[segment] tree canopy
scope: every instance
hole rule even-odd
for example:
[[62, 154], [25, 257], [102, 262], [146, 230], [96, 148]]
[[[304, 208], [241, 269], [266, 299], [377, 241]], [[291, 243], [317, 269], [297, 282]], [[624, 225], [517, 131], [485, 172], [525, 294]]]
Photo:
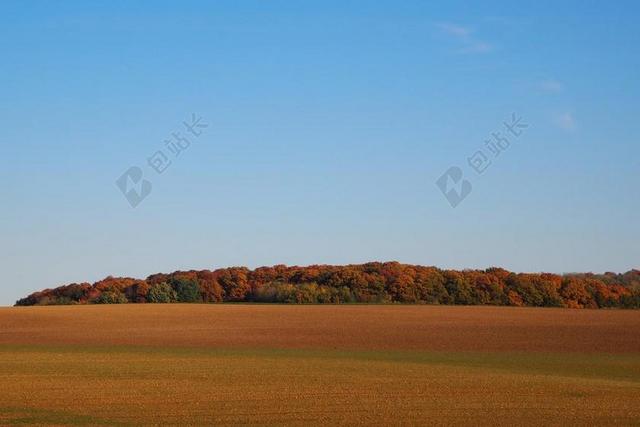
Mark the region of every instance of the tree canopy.
[[625, 273], [576, 273], [560, 275], [547, 273], [515, 273], [495, 267], [484, 270], [445, 270], [434, 267], [403, 264], [396, 262], [371, 262], [366, 264], [338, 266], [328, 265], [259, 267], [253, 270], [243, 267], [233, 267], [214, 270], [178, 271], [168, 274], [158, 273], [143, 279], [109, 277], [94, 283], [75, 283], [37, 292], [15, 302], [19, 306], [37, 305], [113, 303], [234, 302], [259, 302], [300, 304], [327, 303], [392, 303], [526, 306], [585, 308], [640, 308], [640, 270], [632, 270]]

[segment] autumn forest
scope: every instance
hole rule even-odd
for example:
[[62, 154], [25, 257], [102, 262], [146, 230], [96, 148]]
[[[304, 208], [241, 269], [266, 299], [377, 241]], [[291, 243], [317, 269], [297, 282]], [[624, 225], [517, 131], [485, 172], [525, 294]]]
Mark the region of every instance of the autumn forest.
[[623, 274], [611, 273], [600, 274], [580, 273], [559, 275], [546, 273], [515, 273], [499, 268], [460, 271], [391, 262], [372, 262], [367, 264], [342, 266], [316, 265], [303, 267], [279, 265], [251, 270], [244, 267], [223, 268], [212, 271], [178, 271], [168, 274], [154, 274], [143, 280], [124, 277], [108, 277], [95, 283], [76, 283], [36, 292], [16, 302], [16, 306], [78, 304], [157, 303], [187, 302], [191, 303], [250, 302], [303, 304], [382, 303], [531, 306], [582, 308], [640, 308], [640, 270], [632, 270]]

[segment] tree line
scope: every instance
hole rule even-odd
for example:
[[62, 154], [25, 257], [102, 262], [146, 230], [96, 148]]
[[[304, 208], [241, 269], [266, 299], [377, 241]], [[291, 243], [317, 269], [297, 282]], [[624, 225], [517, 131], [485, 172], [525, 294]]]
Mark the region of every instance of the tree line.
[[446, 270], [433, 267], [403, 264], [396, 262], [373, 262], [365, 264], [340, 266], [316, 265], [302, 267], [280, 265], [250, 269], [242, 267], [154, 274], [143, 280], [125, 277], [109, 277], [94, 283], [76, 283], [36, 292], [15, 302], [17, 306], [73, 304], [170, 303], [179, 302], [188, 303], [253, 302], [302, 304], [391, 303], [466, 305], [489, 305], [588, 308], [640, 308], [640, 270], [632, 270], [625, 273], [576, 273], [559, 275], [547, 273], [515, 273], [496, 267], [483, 270]]

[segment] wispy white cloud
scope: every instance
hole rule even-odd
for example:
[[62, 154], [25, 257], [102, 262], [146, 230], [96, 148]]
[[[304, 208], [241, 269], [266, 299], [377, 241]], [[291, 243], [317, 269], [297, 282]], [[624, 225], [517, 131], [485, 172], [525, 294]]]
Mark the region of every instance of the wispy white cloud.
[[544, 91], [549, 92], [555, 92], [553, 93], [562, 92], [564, 89], [564, 84], [561, 82], [557, 80], [553, 79], [547, 79], [542, 81], [540, 81], [538, 86]]
[[460, 50], [461, 53], [486, 53], [493, 50], [493, 45], [487, 42], [480, 40], [473, 36], [474, 29], [456, 24], [450, 23], [438, 23], [437, 26], [443, 33], [457, 40], [457, 41], [462, 47]]
[[464, 48], [462, 50], [463, 53], [486, 53], [492, 51], [494, 47], [490, 44], [485, 42], [479, 41], [473, 41]]
[[448, 23], [440, 23], [436, 25], [444, 32], [448, 34], [453, 36], [462, 38], [467, 37], [471, 34], [472, 30], [470, 28], [454, 24]]
[[564, 130], [569, 131], [575, 130], [577, 126], [576, 120], [574, 116], [571, 112], [561, 112], [563, 113], [556, 114], [553, 119], [555, 125]]

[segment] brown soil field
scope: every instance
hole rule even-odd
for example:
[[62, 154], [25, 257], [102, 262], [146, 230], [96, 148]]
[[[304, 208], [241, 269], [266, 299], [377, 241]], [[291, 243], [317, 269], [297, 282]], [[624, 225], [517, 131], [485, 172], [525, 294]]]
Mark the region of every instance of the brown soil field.
[[639, 425], [640, 417], [640, 312], [615, 310], [576, 310], [494, 307], [392, 306], [177, 305], [69, 306], [0, 308], [0, 425], [330, 425]]
[[471, 306], [434, 306], [334, 305], [220, 305], [182, 304], [160, 305], [138, 305], [17, 307], [0, 309], [0, 344], [54, 344], [196, 346], [227, 348], [279, 348], [448, 351], [503, 351], [640, 353], [640, 312], [628, 310], [584, 310]]

